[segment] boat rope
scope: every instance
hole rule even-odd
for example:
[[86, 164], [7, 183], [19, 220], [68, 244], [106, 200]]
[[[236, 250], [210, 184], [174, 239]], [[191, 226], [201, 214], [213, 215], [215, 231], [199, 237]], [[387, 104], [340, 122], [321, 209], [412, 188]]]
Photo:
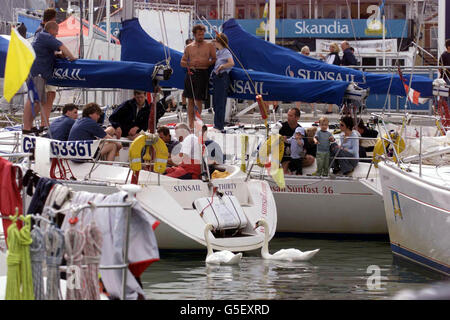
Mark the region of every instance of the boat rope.
[[34, 294], [35, 300], [45, 300], [44, 284], [43, 279], [43, 264], [45, 256], [45, 249], [44, 236], [40, 228], [36, 224], [31, 232], [32, 243], [30, 246], [30, 253], [32, 268], [32, 274]]
[[5, 300], [34, 300], [33, 284], [29, 246], [32, 242], [30, 228], [31, 230], [31, 217], [19, 218], [25, 222], [23, 227], [19, 230], [16, 223], [17, 219], [17, 214], [11, 218], [13, 222], [7, 229], [8, 238], [7, 236], [8, 249], [7, 264], [8, 268], [7, 273], [7, 282], [6, 287]]
[[158, 15], [159, 24], [160, 24], [161, 33], [163, 49], [164, 51], [165, 61], [167, 65], [170, 64], [170, 59], [167, 51], [170, 51], [168, 47], [168, 43], [166, 41], [165, 30], [165, 25], [163, 25], [163, 22], [161, 16], [163, 15], [162, 10], [157, 9]]
[[64, 236], [65, 240], [65, 250], [66, 252], [64, 256], [67, 261], [67, 283], [66, 300], [85, 300], [85, 293], [84, 295], [85, 284], [82, 270], [83, 254], [83, 249], [85, 245], [85, 234], [81, 231], [77, 230], [74, 225], [78, 221], [78, 217], [73, 217], [69, 220], [70, 224], [70, 228], [66, 231]]
[[[171, 58], [170, 54], [169, 43], [167, 32], [166, 24], [165, 21], [164, 10], [161, 10], [162, 21], [163, 29], [164, 30], [161, 30], [164, 41], [164, 43], [167, 47], [168, 58], [167, 59], [167, 65], [171, 64], [170, 63]], [[161, 0], [160, 1], [161, 3]]]
[[99, 267], [101, 255], [101, 251], [103, 240], [102, 232], [95, 223], [94, 218], [86, 227], [84, 232], [85, 234], [84, 259], [87, 266], [86, 270], [84, 272], [84, 277], [86, 284], [86, 300], [100, 300], [99, 273]]
[[[352, 17], [351, 12], [351, 8], [349, 3], [348, 0], [346, 0], [347, 8], [348, 14], [349, 12], [349, 17], [353, 34], [354, 39], [357, 45], [359, 45], [359, 41], [357, 40], [356, 33]], [[363, 82], [362, 82], [363, 84], [367, 82], [366, 81], [365, 72], [362, 72]], [[359, 59], [361, 62], [362, 64], [362, 57], [359, 50], [357, 52]]]
[[60, 290], [60, 286], [59, 267], [62, 261], [64, 248], [64, 235], [62, 231], [54, 226], [50, 226], [44, 236], [46, 251], [47, 276], [46, 291], [46, 296], [47, 300], [62, 300], [62, 296]]
[[[408, 92], [406, 93], [406, 97], [404, 110], [406, 115], [408, 102], [412, 103], [411, 102], [409, 98], [409, 95], [411, 91], [412, 80], [414, 72], [415, 62], [417, 55], [418, 50], [414, 50], [413, 59], [413, 63], [411, 71], [411, 73], [408, 86]], [[420, 19], [419, 27], [418, 28], [415, 42], [417, 43], [420, 38], [422, 28], [424, 23], [423, 24], [423, 19]], [[423, 17], [424, 15], [427, 2], [425, 0], [423, 3], [422, 12], [420, 16]]]
[[177, 13], [179, 26], [182, 40], [183, 47], [185, 44], [185, 43], [183, 31], [181, 23], [180, 12], [180, 0], [178, 0], [177, 7]]

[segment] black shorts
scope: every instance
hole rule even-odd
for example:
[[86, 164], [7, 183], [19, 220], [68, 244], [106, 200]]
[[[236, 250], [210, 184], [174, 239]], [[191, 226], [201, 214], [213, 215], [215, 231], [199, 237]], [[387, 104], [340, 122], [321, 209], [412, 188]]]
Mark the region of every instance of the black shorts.
[[196, 100], [206, 100], [208, 96], [209, 75], [209, 71], [206, 69], [196, 69], [195, 71], [191, 70], [192, 74], [191, 76], [187, 71], [184, 83], [184, 87], [183, 96], [187, 98], [193, 98]]
[[295, 172], [297, 174], [302, 174], [302, 163], [303, 159], [301, 158], [297, 158], [299, 159], [291, 159], [290, 163], [289, 164], [288, 168], [291, 172]]

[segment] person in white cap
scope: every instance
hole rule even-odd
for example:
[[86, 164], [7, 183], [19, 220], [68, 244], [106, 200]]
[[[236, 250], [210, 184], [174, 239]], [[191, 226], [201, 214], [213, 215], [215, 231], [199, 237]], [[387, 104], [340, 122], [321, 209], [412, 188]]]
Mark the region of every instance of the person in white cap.
[[291, 157], [292, 159], [289, 164], [289, 170], [291, 174], [302, 175], [302, 162], [305, 154], [304, 149], [304, 142], [303, 138], [305, 135], [305, 129], [301, 127], [297, 127], [293, 136], [287, 140], [291, 146]]

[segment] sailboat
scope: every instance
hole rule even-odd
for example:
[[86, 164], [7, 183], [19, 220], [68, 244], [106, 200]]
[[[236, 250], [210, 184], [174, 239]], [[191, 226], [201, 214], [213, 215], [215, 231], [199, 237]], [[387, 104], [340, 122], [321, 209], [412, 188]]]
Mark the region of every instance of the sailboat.
[[[263, 173], [263, 178], [268, 181], [274, 194], [278, 213], [277, 232], [316, 233], [345, 234], [387, 234], [387, 228], [383, 212], [383, 203], [379, 181], [376, 169], [369, 171], [370, 163], [360, 163], [351, 177], [321, 178], [307, 176], [315, 171], [315, 165], [305, 169], [303, 176], [285, 176], [286, 187], [280, 188], [271, 176]], [[245, 88], [245, 85], [236, 86], [237, 81], [249, 82], [246, 73], [257, 83], [260, 79], [264, 81], [262, 93], [265, 100], [283, 100], [313, 102], [321, 102], [341, 104], [351, 83], [344, 81], [320, 80], [312, 80], [288, 77], [284, 75], [233, 68], [230, 74], [234, 88]], [[160, 61], [164, 58], [164, 50], [163, 45], [150, 37], [141, 28], [137, 19], [123, 21], [120, 39], [122, 44], [122, 59], [126, 60], [143, 62]], [[174, 70], [173, 77], [165, 85], [177, 88], [183, 88], [184, 71], [179, 64], [182, 54], [176, 50], [170, 49], [170, 64]], [[244, 99], [255, 99], [255, 92], [232, 90], [229, 97], [233, 98], [240, 97]], [[238, 143], [236, 149], [224, 150], [225, 153], [230, 152], [239, 157], [242, 153], [241, 147]], [[261, 129], [259, 138], [253, 134], [249, 134], [249, 139], [267, 139], [265, 131]], [[227, 138], [216, 133], [209, 133], [210, 137], [219, 142]], [[363, 99], [367, 96], [367, 91], [359, 90], [358, 98]], [[226, 146], [233, 146], [237, 143], [229, 142]], [[135, 45], [139, 39], [139, 49]], [[230, 140], [236, 139], [227, 134]], [[236, 133], [245, 133], [238, 129]], [[250, 146], [255, 144], [249, 140]], [[327, 88], [332, 88], [333, 94]], [[338, 96], [335, 90], [340, 90]], [[254, 172], [256, 177], [260, 172]], [[254, 150], [248, 150], [249, 154]], [[241, 156], [240, 160], [245, 161]]]
[[[268, 183], [261, 180], [248, 179], [236, 166], [224, 166], [223, 170], [228, 171], [228, 177], [204, 181], [200, 180], [181, 180], [164, 176], [159, 173], [142, 170], [138, 183], [144, 187], [136, 196], [143, 208], [161, 222], [156, 232], [159, 249], [199, 249], [205, 247], [204, 230], [206, 223], [215, 223], [216, 232], [210, 241], [212, 248], [216, 250], [245, 251], [258, 249], [264, 244], [264, 234], [257, 230], [253, 230], [254, 223], [263, 216], [268, 221], [273, 231], [270, 236], [274, 236], [277, 220], [277, 213], [274, 199]], [[101, 193], [112, 193], [118, 190], [117, 186], [131, 182], [130, 165], [124, 162], [108, 164], [95, 162], [94, 154], [98, 147], [98, 141], [57, 141], [42, 137], [19, 134], [21, 142], [18, 150], [27, 153], [34, 149], [35, 160], [22, 162], [24, 166], [33, 170], [41, 177], [54, 177], [52, 170], [52, 160], [58, 159], [67, 169], [70, 165], [71, 173], [78, 180], [69, 184], [73, 190], [88, 190]], [[153, 64], [127, 61], [103, 61], [79, 59], [73, 62], [58, 60], [55, 65], [53, 77], [49, 83], [64, 87], [114, 88], [135, 89], [153, 92], [159, 78], [158, 67]], [[91, 160], [74, 163], [70, 159], [78, 159]], [[10, 138], [14, 139], [14, 132], [6, 132]], [[153, 135], [153, 140], [159, 140], [158, 135]]]
[[[447, 136], [433, 137], [424, 137], [421, 133], [417, 142], [419, 148], [414, 148], [416, 152], [407, 156], [402, 156], [397, 162], [386, 157], [378, 164], [382, 186], [385, 212], [389, 233], [391, 249], [394, 256], [402, 258], [428, 269], [449, 276], [450, 272], [450, 253], [448, 244], [450, 240], [450, 207], [448, 199], [450, 198], [450, 135], [447, 131]], [[420, 121], [429, 120], [434, 122], [435, 118], [423, 116], [419, 118], [412, 116], [412, 120]], [[448, 87], [446, 94], [448, 98]]]

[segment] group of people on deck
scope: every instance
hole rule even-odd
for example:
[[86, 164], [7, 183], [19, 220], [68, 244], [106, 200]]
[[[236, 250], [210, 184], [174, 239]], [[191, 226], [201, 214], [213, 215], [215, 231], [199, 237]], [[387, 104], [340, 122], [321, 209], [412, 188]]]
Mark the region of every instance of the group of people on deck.
[[377, 130], [373, 130], [366, 127], [362, 119], [355, 125], [352, 117], [346, 116], [341, 118], [339, 123], [340, 135], [340, 143], [338, 144], [334, 137], [329, 131], [329, 122], [328, 118], [324, 116], [319, 119], [319, 129], [316, 125], [305, 129], [298, 123], [300, 119], [300, 112], [295, 106], [287, 112], [287, 121], [283, 122], [278, 134], [283, 137], [285, 145], [284, 153], [281, 163], [285, 174], [294, 174], [299, 175], [303, 174], [303, 167], [310, 167], [316, 160], [317, 170], [311, 175], [318, 176], [329, 176], [330, 166], [333, 170], [333, 174], [348, 175], [352, 173], [362, 158], [366, 158], [366, 152], [373, 151], [373, 145], [364, 144], [360, 137], [367, 138], [376, 138], [378, 134]]

